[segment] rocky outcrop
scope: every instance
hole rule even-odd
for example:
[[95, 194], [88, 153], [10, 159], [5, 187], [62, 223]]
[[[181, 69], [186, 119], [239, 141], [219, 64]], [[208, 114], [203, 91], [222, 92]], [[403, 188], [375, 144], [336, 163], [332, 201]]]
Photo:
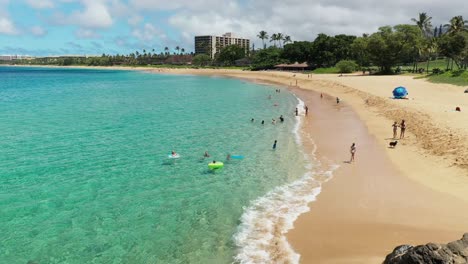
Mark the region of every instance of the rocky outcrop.
[[431, 243], [424, 245], [417, 246], [403, 245], [396, 247], [392, 253], [387, 256], [383, 264], [468, 264], [468, 233], [465, 233], [462, 239], [446, 244], [437, 244]]

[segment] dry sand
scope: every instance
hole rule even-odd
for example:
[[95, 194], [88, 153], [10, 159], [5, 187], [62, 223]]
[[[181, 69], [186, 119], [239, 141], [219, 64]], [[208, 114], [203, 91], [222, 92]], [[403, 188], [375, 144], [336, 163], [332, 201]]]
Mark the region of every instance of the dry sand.
[[[288, 239], [296, 251], [301, 254], [301, 263], [381, 263], [386, 255], [396, 246], [404, 243], [417, 244], [431, 242], [446, 242], [460, 238], [461, 234], [468, 231], [468, 97], [463, 92], [465, 88], [448, 85], [433, 84], [406, 76], [359, 76], [313, 75], [310, 79], [307, 74], [278, 72], [253, 72], [230, 70], [195, 70], [165, 69], [165, 73], [227, 76], [289, 86], [300, 86], [292, 90], [310, 106], [310, 114], [306, 119], [303, 133], [312, 135], [318, 148], [317, 155], [325, 162], [340, 163], [341, 167], [336, 171], [333, 179], [325, 184], [316, 202], [310, 203], [311, 211], [301, 216], [295, 223], [295, 228], [288, 233]], [[394, 150], [387, 147], [392, 135], [391, 124], [402, 119], [407, 121], [407, 135]], [[400, 85], [406, 86], [410, 94], [410, 100], [394, 100], [390, 98], [393, 88]], [[349, 145], [356, 141], [358, 148], [356, 162], [352, 164], [344, 163], [349, 157]], [[336, 106], [335, 97], [341, 97], [341, 104]], [[463, 112], [454, 112], [456, 106], [460, 106]], [[321, 100], [318, 93], [325, 93], [325, 98]]]

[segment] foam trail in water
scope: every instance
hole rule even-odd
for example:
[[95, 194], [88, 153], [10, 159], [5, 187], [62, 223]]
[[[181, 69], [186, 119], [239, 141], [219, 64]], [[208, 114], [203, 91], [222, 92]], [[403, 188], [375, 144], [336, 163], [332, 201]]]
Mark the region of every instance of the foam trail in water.
[[298, 101], [298, 105], [295, 107], [297, 107], [299, 116], [296, 116], [296, 118], [297, 122], [295, 124], [293, 130], [294, 135], [295, 133], [296, 142], [297, 144], [301, 144], [301, 137], [299, 131], [300, 128], [302, 124], [302, 120], [301, 116], [304, 112], [305, 114], [304, 108], [305, 104], [302, 100], [297, 97], [296, 97]]
[[[321, 185], [332, 178], [332, 172], [339, 167], [334, 165], [326, 170], [319, 170], [320, 163], [315, 157], [316, 145], [313, 144], [313, 150], [311, 160], [304, 152], [304, 157], [314, 162], [306, 165], [306, 167], [309, 171], [299, 179], [289, 184], [278, 187], [254, 201], [249, 207], [245, 208], [238, 231], [234, 236], [234, 240], [238, 248], [237, 254], [235, 257], [235, 262], [240, 263], [299, 263], [300, 255], [295, 252], [287, 241], [285, 235], [293, 226], [293, 224], [299, 215], [309, 211], [308, 203], [316, 200], [316, 198], [321, 191]], [[296, 136], [296, 142], [300, 145], [301, 139], [299, 130], [301, 123], [301, 117], [297, 117], [297, 121], [292, 131]], [[304, 102], [299, 99], [298, 109], [304, 109]], [[308, 139], [313, 143], [313, 139], [309, 137]]]

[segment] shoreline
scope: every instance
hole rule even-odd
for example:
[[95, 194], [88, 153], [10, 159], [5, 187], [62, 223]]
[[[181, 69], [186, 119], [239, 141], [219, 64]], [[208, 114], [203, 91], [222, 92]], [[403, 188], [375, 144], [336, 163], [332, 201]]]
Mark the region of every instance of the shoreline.
[[[312, 135], [318, 142], [318, 155], [325, 163], [328, 159], [341, 162], [348, 157], [349, 141], [360, 140], [366, 142], [364, 149], [360, 142], [356, 164], [344, 164], [334, 173], [333, 180], [325, 184], [316, 201], [309, 204], [310, 211], [299, 216], [287, 236], [291, 245], [301, 256], [301, 263], [370, 263], [381, 262], [392, 249], [402, 243], [444, 242], [456, 239], [468, 229], [468, 214], [462, 210], [467, 207], [468, 163], [462, 150], [467, 139], [463, 125], [459, 134], [456, 130], [465, 118], [460, 114], [457, 125], [438, 123], [440, 117], [429, 111], [425, 112], [425, 105], [416, 100], [419, 108], [411, 108], [407, 102], [393, 102], [388, 100], [377, 91], [367, 86], [362, 89], [356, 89], [350, 79], [368, 77], [351, 77], [342, 82], [331, 76], [314, 76], [310, 80], [306, 75], [281, 72], [247, 72], [239, 70], [206, 69], [158, 69], [115, 67], [84, 67], [66, 66], [66, 68], [87, 68], [133, 70], [163, 74], [182, 74], [229, 77], [289, 88], [298, 79], [300, 89], [292, 87], [294, 92], [303, 95], [298, 97], [311, 107], [311, 120], [304, 124], [301, 133]], [[393, 116], [403, 116], [410, 121], [408, 137], [394, 150], [386, 148]], [[431, 141], [421, 143], [426, 132], [434, 128], [433, 121], [441, 129], [433, 134], [440, 140], [440, 134], [446, 132], [445, 125], [452, 125], [452, 139], [440, 141], [449, 147], [442, 151], [435, 151], [444, 147]], [[315, 108], [318, 93], [324, 92], [330, 107], [335, 96], [344, 99], [336, 116], [336, 108]], [[343, 113], [352, 115], [351, 124], [339, 123]], [[343, 132], [343, 127], [350, 129], [358, 136], [350, 137]], [[360, 246], [346, 249], [350, 242]], [[323, 112], [324, 118], [316, 119], [318, 114]], [[327, 134], [318, 128], [328, 127]], [[449, 219], [434, 218], [434, 214]], [[418, 122], [427, 126], [417, 128]], [[451, 88], [446, 91], [448, 95], [453, 93]], [[362, 158], [367, 158], [366, 163], [361, 163]], [[320, 252], [310, 252], [316, 247]], [[308, 152], [311, 146], [303, 146]], [[463, 109], [468, 109], [460, 100]], [[378, 239], [375, 234], [379, 234], [383, 237]], [[449, 152], [456, 147], [456, 153]], [[328, 142], [336, 141], [334, 146]], [[362, 237], [356, 242], [356, 236]], [[350, 240], [344, 241], [344, 236]], [[412, 117], [415, 113], [420, 116]]]
[[[468, 175], [464, 167], [455, 165], [444, 159], [443, 152], [435, 155], [427, 151], [431, 146], [421, 147], [413, 133], [407, 133], [410, 140], [404, 140], [402, 145], [395, 150], [387, 148], [391, 120], [383, 113], [390, 103], [381, 101], [389, 100], [344, 85], [333, 81], [319, 79], [308, 80], [306, 75], [297, 74], [299, 79], [291, 73], [277, 72], [246, 72], [231, 70], [175, 70], [171, 69], [164, 73], [175, 74], [187, 74], [231, 77], [258, 82], [289, 87], [298, 79], [301, 90], [310, 90], [340, 97], [357, 114], [356, 118], [366, 132], [366, 139], [372, 139], [373, 152], [368, 157], [371, 164], [377, 154], [388, 169], [386, 176], [393, 181], [376, 182], [368, 172], [366, 163], [359, 171], [368, 178], [362, 178], [356, 183], [358, 187], [372, 183], [365, 193], [353, 192], [338, 186], [343, 182], [337, 179], [348, 177], [339, 169], [332, 181], [326, 184], [315, 202], [309, 204], [310, 211], [299, 216], [294, 224], [294, 228], [288, 232], [287, 237], [291, 245], [301, 256], [301, 263], [371, 263], [380, 262], [398, 245], [411, 243], [418, 244], [432, 242], [445, 242], [456, 239], [468, 229], [468, 214], [462, 209], [467, 207], [468, 195], [465, 190], [468, 185]], [[343, 241], [343, 233], [333, 234], [332, 230], [341, 230], [354, 244], [357, 236], [364, 236], [358, 247], [348, 250], [349, 242]], [[338, 204], [335, 212], [330, 212], [331, 205], [336, 204], [337, 200], [348, 206], [354, 199], [362, 202], [351, 210]], [[312, 248], [319, 248], [319, 254], [311, 254]], [[443, 215], [445, 219], [434, 219], [433, 215]], [[408, 113], [397, 110], [395, 112], [406, 117]], [[331, 139], [328, 134], [323, 136], [323, 142]], [[348, 142], [342, 149], [347, 155]], [[347, 220], [341, 222], [333, 221], [340, 217]], [[372, 191], [376, 186], [381, 188], [380, 192]], [[352, 182], [343, 181], [350, 187]], [[367, 105], [370, 97], [372, 107]], [[425, 129], [420, 129], [419, 133], [425, 133]], [[356, 172], [348, 172], [355, 177]], [[335, 150], [331, 155], [338, 155]], [[340, 191], [332, 191], [335, 187]], [[395, 216], [396, 212], [403, 216]], [[308, 240], [312, 236], [316, 240]], [[375, 169], [374, 174], [381, 170]], [[466, 138], [461, 134], [460, 139]], [[374, 219], [375, 214], [380, 217]]]

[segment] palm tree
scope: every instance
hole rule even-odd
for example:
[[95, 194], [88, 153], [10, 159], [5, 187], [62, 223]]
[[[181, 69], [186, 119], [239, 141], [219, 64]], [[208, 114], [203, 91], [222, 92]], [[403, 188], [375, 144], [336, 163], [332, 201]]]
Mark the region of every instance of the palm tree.
[[273, 42], [275, 47], [276, 47], [277, 34], [275, 33], [273, 34], [272, 34], [270, 38], [270, 42]]
[[419, 15], [418, 19], [412, 18], [411, 20], [416, 23], [416, 24], [419, 28], [424, 36], [426, 37], [430, 36], [432, 32], [432, 28], [431, 21], [432, 17], [429, 17], [424, 11], [423, 13], [419, 13]]
[[464, 31], [468, 31], [468, 22], [467, 20], [463, 20], [463, 17], [461, 16], [455, 16], [450, 20], [450, 24], [447, 24], [443, 26], [449, 29], [448, 30], [447, 33], [452, 34], [453, 34]]
[[277, 39], [276, 40], [278, 41], [280, 48], [282, 46], [281, 43], [281, 42], [284, 38], [284, 35], [281, 33], [277, 33], [276, 36], [277, 34]]
[[265, 44], [264, 40], [269, 38], [268, 34], [266, 33], [268, 32], [261, 30], [263, 31], [260, 31], [258, 35], [256, 36], [262, 40], [262, 42], [264, 49], [266, 48], [266, 44]]
[[284, 45], [288, 43], [292, 42], [292, 41], [290, 37], [291, 36], [286, 35], [285, 37], [284, 35], [283, 44]]

